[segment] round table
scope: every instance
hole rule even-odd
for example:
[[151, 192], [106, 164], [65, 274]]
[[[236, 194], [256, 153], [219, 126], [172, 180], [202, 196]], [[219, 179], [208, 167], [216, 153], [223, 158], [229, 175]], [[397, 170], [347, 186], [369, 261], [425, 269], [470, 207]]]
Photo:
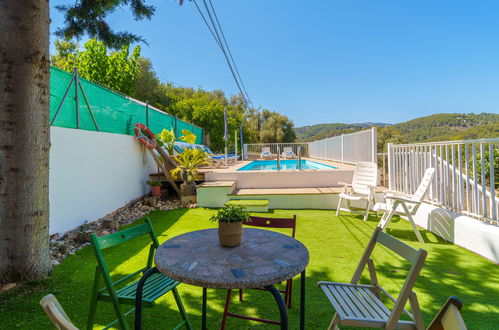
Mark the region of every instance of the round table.
[[289, 236], [267, 230], [248, 228], [244, 228], [242, 242], [238, 247], [232, 248], [222, 247], [219, 242], [217, 229], [208, 229], [191, 232], [171, 238], [158, 248], [155, 255], [156, 268], [165, 275], [177, 281], [201, 287], [203, 288], [202, 329], [206, 328], [206, 288], [227, 289], [264, 288], [271, 292], [278, 304], [281, 316], [281, 329], [287, 329], [287, 310], [281, 295], [273, 285], [287, 280], [301, 273], [300, 328], [304, 327], [304, 307], [305, 269], [309, 261], [309, 253], [306, 247], [299, 241]]

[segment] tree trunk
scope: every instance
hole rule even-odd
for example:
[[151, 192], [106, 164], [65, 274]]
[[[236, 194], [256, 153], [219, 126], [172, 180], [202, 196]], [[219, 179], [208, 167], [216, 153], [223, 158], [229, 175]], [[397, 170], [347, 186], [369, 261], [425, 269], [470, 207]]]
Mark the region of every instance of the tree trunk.
[[49, 113], [49, 91], [49, 0], [0, 0], [0, 280], [38, 279], [48, 275], [50, 270], [49, 247], [49, 195], [48, 187], [50, 136]]

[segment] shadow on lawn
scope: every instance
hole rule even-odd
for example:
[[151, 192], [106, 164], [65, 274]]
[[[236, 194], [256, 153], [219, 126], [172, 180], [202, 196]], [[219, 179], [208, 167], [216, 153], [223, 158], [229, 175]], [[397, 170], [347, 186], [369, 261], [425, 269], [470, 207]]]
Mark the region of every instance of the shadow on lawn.
[[[367, 237], [371, 236], [374, 229], [378, 224], [381, 218], [374, 215], [370, 214], [367, 221], [363, 221], [363, 217], [359, 215], [350, 214], [347, 216], [339, 216], [338, 218], [355, 239], [356, 237], [353, 231], [348, 228], [347, 224], [355, 227], [356, 231], [360, 232]], [[406, 220], [402, 219], [398, 216], [394, 216], [385, 230], [385, 232], [398, 239], [417, 243], [418, 241], [415, 233]], [[452, 243], [447, 241], [439, 236], [432, 233], [422, 228], [418, 227], [420, 233], [426, 244], [435, 244], [452, 245]], [[358, 222], [354, 220], [358, 218]]]
[[[333, 311], [326, 297], [316, 285], [318, 281], [329, 279], [327, 270], [321, 271], [310, 270], [306, 277], [306, 312], [305, 323], [306, 329], [319, 329], [327, 327], [333, 315]], [[260, 290], [244, 289], [244, 302], [238, 302], [238, 290], [233, 290], [230, 311], [234, 313], [279, 321], [279, 312], [275, 300], [269, 292]], [[220, 328], [227, 290], [219, 289], [208, 289], [207, 318], [207, 327], [213, 329]], [[195, 292], [184, 290], [182, 285], [179, 289], [194, 329], [201, 328], [201, 305], [202, 289], [195, 287]], [[289, 325], [291, 329], [299, 329], [300, 299], [300, 274], [293, 279], [292, 308], [288, 310]], [[227, 329], [248, 329], [253, 328], [276, 329], [276, 326], [232, 317], [227, 317]], [[285, 285], [276, 285], [278, 289], [283, 289]]]
[[[436, 246], [427, 248], [428, 255], [414, 289], [418, 296], [426, 326], [434, 318], [449, 296], [455, 296], [461, 299], [464, 306], [461, 312], [465, 321], [470, 328], [492, 329], [497, 326], [497, 317], [499, 310], [499, 289], [496, 284], [499, 279], [498, 266], [477, 256], [471, 256], [476, 258], [475, 262], [467, 258], [462, 258], [462, 254], [452, 248]], [[398, 297], [398, 291], [406, 277], [408, 269], [402, 266], [391, 258], [377, 256], [375, 260], [376, 268], [382, 287], [387, 281], [391, 283], [389, 291], [394, 297]], [[368, 281], [367, 276], [364, 272], [363, 280]]]

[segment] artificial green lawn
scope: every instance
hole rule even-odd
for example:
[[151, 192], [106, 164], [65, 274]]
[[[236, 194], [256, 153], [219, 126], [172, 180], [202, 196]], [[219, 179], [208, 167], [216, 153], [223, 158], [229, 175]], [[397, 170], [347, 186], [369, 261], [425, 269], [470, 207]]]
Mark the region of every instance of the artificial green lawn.
[[[423, 233], [427, 244], [419, 244], [408, 223], [402, 220], [394, 220], [387, 232], [414, 247], [425, 249], [430, 253], [415, 288], [427, 325], [450, 295], [460, 297], [464, 305], [462, 313], [469, 329], [493, 329], [499, 326], [499, 266], [466, 250], [445, 242], [428, 232]], [[377, 222], [376, 218], [371, 216], [368, 222], [363, 222], [360, 216], [334, 216], [334, 211], [304, 210], [275, 210], [268, 215], [275, 217], [286, 217], [296, 214], [298, 223], [296, 237], [308, 247], [311, 257], [307, 272], [306, 329], [326, 329], [333, 314], [330, 303], [315, 283], [320, 280], [345, 282], [349, 281]], [[0, 329], [46, 329], [51, 327], [38, 302], [46, 293], [54, 293], [74, 323], [80, 328], [85, 328], [92, 282], [96, 263], [91, 250], [87, 247], [64, 260], [62, 264], [56, 267], [51, 278], [43, 281], [29, 284], [0, 295]], [[185, 232], [217, 226], [208, 220], [215, 210], [198, 208], [151, 212], [150, 217], [161, 242]], [[140, 238], [117, 247], [109, 249], [105, 255], [115, 275], [131, 272], [145, 264], [149, 244], [146, 238]], [[406, 273], [406, 263], [385, 248], [379, 246], [373, 254], [379, 281], [391, 294], [396, 296]], [[278, 318], [277, 306], [268, 292], [252, 290], [245, 290], [245, 303], [238, 303], [234, 294], [232, 311], [241, 312], [260, 317]], [[170, 329], [178, 323], [179, 317], [171, 294], [166, 294], [155, 308], [145, 308], [143, 316], [143, 329]], [[194, 329], [200, 328], [201, 288], [181, 284], [179, 289]], [[209, 290], [208, 305], [208, 328], [219, 328], [225, 293], [223, 290]], [[299, 279], [295, 279], [293, 307], [289, 312], [291, 328], [297, 328], [299, 307]], [[110, 303], [99, 302], [97, 320], [101, 326], [115, 318]], [[228, 329], [243, 329], [257, 326], [274, 329], [278, 327], [232, 318], [228, 318]], [[368, 283], [367, 270], [363, 277], [363, 282]], [[133, 327], [133, 316], [129, 316], [129, 324]]]

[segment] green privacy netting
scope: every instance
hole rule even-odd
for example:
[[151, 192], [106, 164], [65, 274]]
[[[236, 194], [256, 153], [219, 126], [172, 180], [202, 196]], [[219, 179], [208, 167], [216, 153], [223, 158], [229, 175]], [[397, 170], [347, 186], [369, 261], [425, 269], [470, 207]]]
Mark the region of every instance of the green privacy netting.
[[[79, 80], [84, 92], [78, 89], [79, 119], [79, 129], [96, 131], [97, 130], [85, 101], [85, 94], [97, 124], [99, 131], [129, 135], [133, 135], [133, 126], [137, 121], [146, 124], [153, 133], [160, 133], [163, 128], [175, 129], [176, 136], [182, 136], [182, 129], [187, 129], [197, 136], [196, 143], [203, 144], [203, 129], [199, 127], [181, 120], [144, 104], [112, 91], [80, 77]], [[74, 74], [72, 74], [51, 66], [50, 87], [50, 119], [53, 120]], [[69, 128], [78, 128], [76, 102], [75, 84], [73, 83], [52, 125]]]

